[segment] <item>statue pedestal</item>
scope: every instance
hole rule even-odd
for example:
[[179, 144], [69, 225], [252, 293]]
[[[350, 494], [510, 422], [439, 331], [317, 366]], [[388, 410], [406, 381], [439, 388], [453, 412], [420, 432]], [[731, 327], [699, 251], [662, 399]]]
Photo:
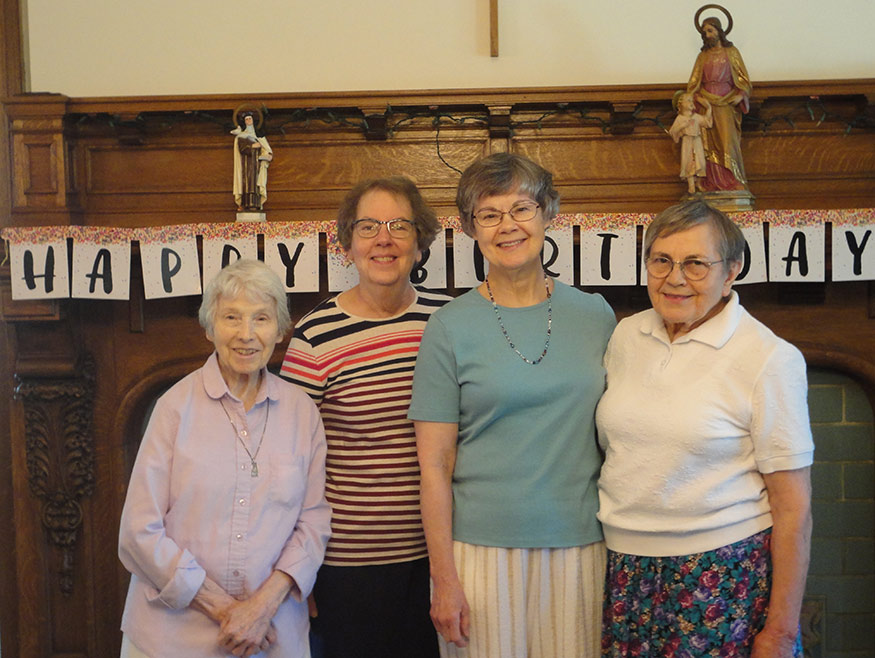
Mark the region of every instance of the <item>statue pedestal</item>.
[[755, 206], [755, 198], [748, 190], [738, 190], [736, 191], [718, 191], [698, 193], [691, 195], [685, 195], [682, 199], [683, 201], [697, 199], [702, 200], [717, 209], [727, 213], [753, 210]]
[[240, 211], [242, 212], [237, 212], [235, 222], [267, 222], [266, 213], [262, 211]]

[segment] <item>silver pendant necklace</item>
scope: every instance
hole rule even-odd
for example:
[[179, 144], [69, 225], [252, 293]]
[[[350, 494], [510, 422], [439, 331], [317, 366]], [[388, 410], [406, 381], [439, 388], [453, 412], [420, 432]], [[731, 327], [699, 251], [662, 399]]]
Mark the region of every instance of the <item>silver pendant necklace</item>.
[[548, 306], [548, 315], [545, 345], [541, 354], [536, 360], [531, 360], [522, 354], [516, 347], [510, 338], [506, 330], [492, 292], [488, 277], [488, 275], [485, 280], [487, 292], [499, 324], [500, 329], [510, 348], [525, 362], [531, 365], [537, 365], [543, 360], [547, 353], [549, 348], [552, 328], [552, 296], [549, 287], [549, 278], [545, 271], [544, 277]]
[[232, 419], [222, 400], [219, 401], [232, 427], [237, 438], [249, 457], [251, 466], [250, 471], [251, 478], [255, 478], [259, 476], [258, 465], [256, 460], [264, 439], [266, 428], [268, 423], [270, 406], [269, 398], [266, 402], [266, 407], [265, 420], [262, 429], [261, 435], [254, 454], [250, 452], [246, 444], [240, 434], [236, 425]]

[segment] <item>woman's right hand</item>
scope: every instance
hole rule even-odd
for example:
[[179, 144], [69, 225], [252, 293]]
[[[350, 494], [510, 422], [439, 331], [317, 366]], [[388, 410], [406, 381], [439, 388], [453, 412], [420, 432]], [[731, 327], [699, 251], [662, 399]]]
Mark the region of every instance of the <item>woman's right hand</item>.
[[448, 643], [453, 643], [460, 647], [468, 646], [470, 615], [470, 611], [461, 584], [457, 579], [454, 583], [439, 584], [435, 581], [433, 588], [430, 614], [435, 628]]
[[470, 620], [470, 610], [454, 562], [452, 532], [452, 477], [455, 464], [458, 424], [414, 421], [421, 476], [421, 507], [423, 524], [429, 556], [431, 577], [433, 585], [432, 593], [431, 616], [435, 628], [446, 641], [463, 648], [468, 644]]

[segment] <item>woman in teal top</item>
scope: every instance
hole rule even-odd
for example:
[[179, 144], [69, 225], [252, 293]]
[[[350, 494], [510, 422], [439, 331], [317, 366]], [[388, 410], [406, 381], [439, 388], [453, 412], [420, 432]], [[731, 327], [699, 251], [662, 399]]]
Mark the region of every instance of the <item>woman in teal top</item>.
[[490, 267], [485, 282], [432, 314], [418, 354], [409, 417], [415, 421], [422, 480], [421, 503], [433, 584], [431, 614], [446, 656], [486, 657], [589, 656], [598, 651], [605, 550], [598, 521], [596, 481], [601, 460], [595, 441], [594, 409], [604, 388], [603, 352], [616, 321], [613, 312], [601, 296], [586, 294], [548, 278], [540, 261], [545, 231], [558, 211], [559, 199], [550, 173], [525, 157], [497, 153], [473, 163], [461, 177], [457, 199], [463, 230], [475, 239]]

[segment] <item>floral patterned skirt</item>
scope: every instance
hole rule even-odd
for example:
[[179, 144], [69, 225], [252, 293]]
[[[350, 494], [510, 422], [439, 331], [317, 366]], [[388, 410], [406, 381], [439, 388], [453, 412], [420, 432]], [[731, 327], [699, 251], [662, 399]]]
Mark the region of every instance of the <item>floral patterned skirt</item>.
[[[727, 658], [748, 656], [754, 636], [761, 630], [765, 622], [769, 597], [771, 574], [770, 529], [735, 543], [711, 551], [684, 556], [662, 557], [635, 556], [608, 551], [608, 562], [602, 632], [602, 656], [621, 657], [632, 656], [690, 658], [704, 656]], [[801, 637], [797, 637], [793, 657], [802, 655]]]

